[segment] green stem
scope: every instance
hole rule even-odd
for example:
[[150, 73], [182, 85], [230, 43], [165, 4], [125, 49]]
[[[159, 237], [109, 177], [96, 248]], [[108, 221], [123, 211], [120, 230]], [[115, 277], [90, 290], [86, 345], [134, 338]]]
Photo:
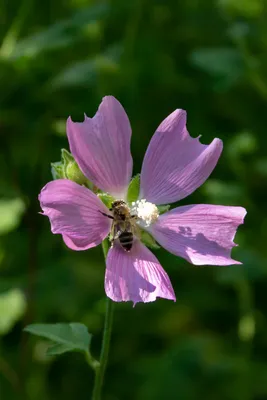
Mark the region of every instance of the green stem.
[[[95, 380], [92, 398], [92, 400], [101, 400], [101, 394], [104, 378], [105, 371], [108, 359], [109, 348], [112, 328], [113, 315], [114, 303], [107, 296], [106, 304], [106, 308], [105, 321], [102, 345], [100, 357], [99, 364], [95, 369], [96, 374], [95, 376]], [[103, 253], [106, 260], [106, 258], [109, 247], [107, 240], [105, 240], [102, 244]]]

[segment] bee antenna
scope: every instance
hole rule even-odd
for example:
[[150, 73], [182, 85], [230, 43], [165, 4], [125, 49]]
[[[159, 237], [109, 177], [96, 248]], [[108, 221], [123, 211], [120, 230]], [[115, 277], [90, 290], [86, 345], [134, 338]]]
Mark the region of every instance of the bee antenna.
[[101, 212], [103, 211], [98, 210], [98, 213], [99, 211], [102, 215], [107, 217], [111, 219], [114, 219], [114, 217], [105, 213]]

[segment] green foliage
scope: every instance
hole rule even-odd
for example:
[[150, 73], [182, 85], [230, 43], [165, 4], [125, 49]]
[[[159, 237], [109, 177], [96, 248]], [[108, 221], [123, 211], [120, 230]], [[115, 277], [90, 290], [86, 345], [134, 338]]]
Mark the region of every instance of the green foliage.
[[[161, 121], [177, 108], [187, 109], [188, 130], [193, 137], [201, 135], [201, 143], [208, 144], [216, 137], [223, 139], [224, 149], [217, 165], [208, 181], [191, 195], [171, 207], [189, 204], [216, 204], [245, 206], [248, 211], [244, 226], [240, 227], [234, 241], [240, 246], [233, 248], [232, 256], [243, 264], [226, 267], [196, 267], [160, 248], [155, 254], [169, 275], [177, 297], [176, 303], [162, 300], [147, 304], [117, 304], [111, 346], [111, 352], [104, 389], [103, 399], [152, 400], [171, 399], [261, 400], [267, 398], [266, 318], [267, 312], [266, 288], [267, 282], [267, 214], [266, 210], [267, 168], [266, 148], [267, 62], [266, 52], [267, 32], [265, 0], [200, 0], [195, 2], [127, 0], [75, 0], [42, 2], [38, 0], [14, 0], [0, 2], [0, 132], [1, 136], [0, 185], [0, 398], [4, 400], [69, 400], [91, 397], [93, 374], [80, 355], [67, 353], [59, 357], [46, 357], [48, 337], [41, 336], [35, 340], [21, 332], [24, 326], [35, 321], [68, 322], [73, 320], [82, 322], [94, 336], [91, 346], [92, 353], [99, 355], [103, 325], [105, 267], [100, 248], [77, 252], [69, 250], [63, 243], [61, 235], [52, 235], [47, 217], [39, 215], [38, 193], [51, 178], [50, 163], [60, 159], [60, 149], [69, 148], [66, 136], [66, 120], [70, 116], [76, 121], [82, 121], [84, 114], [93, 117], [103, 96], [111, 93], [121, 101], [130, 119], [132, 130], [131, 148], [134, 162], [134, 174], [140, 172], [144, 155], [151, 136]], [[136, 201], [139, 194], [139, 179], [137, 175], [129, 188], [129, 201]], [[69, 348], [69, 343], [53, 341], [48, 352], [62, 352]], [[54, 178], [66, 177], [62, 163], [53, 163]], [[108, 207], [113, 199], [104, 194], [97, 194]], [[70, 173], [77, 173], [75, 163]]]
[[152, 236], [147, 232], [142, 230], [141, 233], [140, 237], [142, 242], [148, 247], [155, 250], [160, 249], [160, 247]]
[[19, 224], [25, 210], [25, 205], [22, 199], [18, 198], [13, 198], [15, 199], [0, 199], [0, 235], [5, 234], [11, 231], [16, 228]]
[[127, 199], [128, 203], [134, 202], [137, 200], [138, 200], [140, 188], [140, 174], [137, 174], [137, 175], [133, 177], [129, 185], [127, 195]]
[[257, 0], [253, 1], [247, 0], [219, 0], [219, 6], [230, 14], [240, 16], [251, 18], [260, 16], [263, 10], [264, 6], [264, 0]]
[[160, 214], [162, 214], [168, 211], [169, 211], [169, 210], [171, 206], [169, 205], [159, 205], [161, 206], [157, 206], [159, 213]]
[[70, 152], [65, 149], [61, 149], [61, 161], [57, 162], [51, 163], [51, 171], [53, 179], [68, 179], [73, 181], [81, 185], [83, 185], [91, 189], [93, 188], [93, 184], [84, 176]]
[[26, 301], [24, 296], [21, 290], [17, 289], [12, 289], [7, 292], [1, 293], [0, 296], [0, 335], [4, 335], [8, 333], [13, 327], [16, 322], [19, 321], [24, 314], [26, 310]]
[[216, 85], [220, 84], [223, 88], [227, 88], [235, 83], [239, 79], [241, 78], [244, 72], [244, 65], [240, 53], [234, 48], [206, 48], [204, 49], [198, 49], [194, 51], [191, 55], [191, 59], [192, 63], [204, 71], [208, 73], [213, 77], [217, 79]]
[[53, 162], [55, 163], [51, 163], [51, 173], [54, 180], [57, 179], [62, 179], [66, 178], [65, 175], [63, 166], [62, 162]]
[[12, 50], [9, 51], [11, 57], [16, 59], [22, 57], [35, 57], [49, 50], [58, 50], [62, 47], [66, 47], [75, 41], [78, 40], [84, 28], [88, 27], [88, 24], [93, 23], [101, 17], [105, 15], [107, 11], [107, 6], [103, 1], [103, 3], [83, 9], [77, 12], [68, 19], [57, 21], [55, 24], [51, 25], [46, 29], [36, 34], [30, 36], [17, 42]]
[[109, 210], [111, 208], [112, 204], [115, 199], [110, 195], [107, 193], [101, 192], [100, 191], [97, 195], [106, 206]]
[[52, 83], [54, 89], [61, 89], [67, 87], [71, 87], [82, 86], [89, 83], [93, 85], [96, 80], [103, 74], [114, 75], [118, 72], [118, 63], [121, 51], [120, 47], [118, 46], [113, 46], [106, 50], [104, 54], [99, 54], [87, 60], [79, 61], [61, 71], [53, 80]]
[[89, 353], [89, 349], [91, 338], [91, 334], [88, 333], [86, 326], [80, 323], [72, 323], [68, 324], [64, 323], [58, 323], [54, 324], [36, 324], [28, 325], [24, 330], [32, 334], [43, 337], [55, 343], [47, 349], [47, 355], [57, 355], [62, 354], [66, 352], [73, 351], [79, 351], [84, 352], [87, 354]]

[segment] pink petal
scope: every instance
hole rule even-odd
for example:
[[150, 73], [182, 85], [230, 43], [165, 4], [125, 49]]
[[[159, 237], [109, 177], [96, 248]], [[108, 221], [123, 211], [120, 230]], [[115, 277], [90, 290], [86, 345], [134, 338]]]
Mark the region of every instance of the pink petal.
[[108, 96], [103, 98], [98, 110], [93, 118], [88, 118], [86, 115], [83, 123], [74, 123], [69, 116], [67, 123], [67, 133], [71, 152], [85, 176], [95, 184], [99, 188], [117, 198], [124, 198], [132, 175], [132, 159], [130, 150], [131, 128], [126, 112], [118, 101], [113, 96]]
[[152, 252], [145, 247], [142, 243], [137, 240], [133, 243], [133, 247], [129, 253], [123, 250], [119, 244], [116, 244], [109, 250], [106, 262], [105, 290], [108, 297], [115, 301], [131, 301], [135, 304], [138, 302], [148, 302], [155, 301], [157, 297], [175, 300], [175, 295], [170, 281], [168, 276], [161, 266], [159, 262]]
[[197, 189], [210, 175], [217, 163], [223, 147], [222, 141], [218, 139], [214, 139], [210, 145], [204, 145], [199, 142], [199, 138], [191, 138], [186, 128], [186, 112], [182, 110], [176, 110], [165, 119], [160, 125], [151, 140], [145, 155], [141, 173], [140, 198], [144, 198], [153, 203], [158, 204], [165, 204], [175, 202], [187, 196]]
[[86, 188], [79, 185], [72, 181], [65, 179], [60, 179], [48, 183], [42, 190], [39, 196], [40, 203], [44, 214], [49, 217], [51, 225], [51, 229], [54, 234], [62, 234], [65, 242], [67, 246], [74, 250], [84, 250], [96, 246], [101, 243], [104, 238], [108, 235], [111, 224], [111, 220], [100, 213], [109, 213], [109, 211], [96, 195]]
[[238, 226], [243, 223], [244, 218], [246, 214], [246, 210], [241, 207], [232, 207], [213, 205], [190, 205], [176, 208], [166, 213], [161, 215], [155, 224], [151, 226], [150, 231], [158, 242], [161, 245], [170, 252], [183, 258], [196, 265], [223, 265], [240, 264], [240, 262], [231, 259], [231, 249], [236, 245], [233, 241]]

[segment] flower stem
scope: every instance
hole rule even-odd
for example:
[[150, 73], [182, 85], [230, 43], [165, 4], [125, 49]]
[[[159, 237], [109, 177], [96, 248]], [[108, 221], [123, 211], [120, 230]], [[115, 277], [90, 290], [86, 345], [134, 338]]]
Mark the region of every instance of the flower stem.
[[[104, 331], [103, 335], [101, 352], [100, 356], [99, 365], [95, 369], [96, 372], [92, 400], [101, 400], [101, 394], [104, 378], [105, 371], [108, 359], [109, 348], [112, 328], [113, 315], [114, 305], [113, 301], [107, 297], [106, 302], [106, 307], [105, 320]], [[109, 248], [108, 242], [106, 239], [102, 244], [103, 253], [106, 260], [107, 253]]]

